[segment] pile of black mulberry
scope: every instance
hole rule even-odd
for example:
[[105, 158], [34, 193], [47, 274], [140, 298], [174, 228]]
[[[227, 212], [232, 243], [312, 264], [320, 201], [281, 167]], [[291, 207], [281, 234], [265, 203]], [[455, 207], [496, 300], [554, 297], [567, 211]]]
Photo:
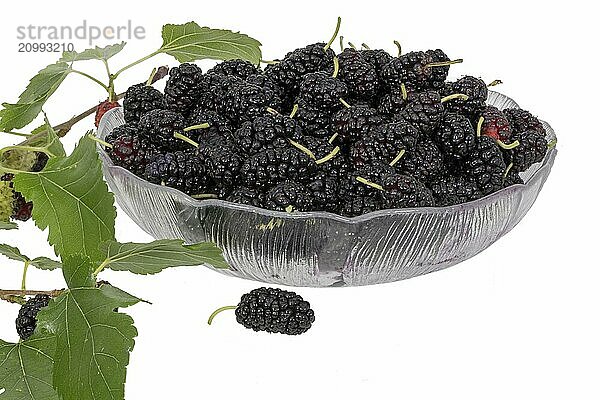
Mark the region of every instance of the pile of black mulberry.
[[417, 51], [393, 56], [382, 50], [347, 48], [336, 55], [328, 43], [315, 43], [288, 53], [282, 60], [268, 64], [263, 70], [243, 60], [224, 61], [204, 73], [197, 65], [186, 63], [172, 69], [163, 93], [145, 83], [129, 87], [124, 99], [125, 125], [116, 128], [106, 139], [110, 146], [107, 150], [113, 161], [150, 182], [175, 188], [198, 199], [215, 198], [280, 211], [327, 211], [347, 216], [356, 216], [379, 209], [446, 206], [472, 201], [510, 185], [522, 183], [519, 173], [543, 160], [548, 148], [543, 124], [526, 110], [514, 109], [500, 110], [486, 104], [488, 85], [476, 77], [466, 76], [453, 82], [446, 81], [450, 66], [462, 60], [452, 60], [441, 50]]

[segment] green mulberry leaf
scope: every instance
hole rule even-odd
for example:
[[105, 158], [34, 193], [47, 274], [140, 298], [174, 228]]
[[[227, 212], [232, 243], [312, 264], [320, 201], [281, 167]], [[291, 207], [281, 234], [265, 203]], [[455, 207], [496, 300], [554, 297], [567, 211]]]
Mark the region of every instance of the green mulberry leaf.
[[180, 62], [189, 62], [202, 59], [215, 59], [220, 60], [243, 59], [259, 65], [261, 58], [260, 42], [244, 34], [220, 29], [212, 29], [205, 27], [201, 27], [194, 21], [179, 25], [169, 24], [163, 26], [162, 34], [163, 44], [159, 51], [173, 56]]
[[155, 274], [168, 267], [187, 266], [192, 266], [204, 264], [209, 264], [217, 268], [229, 268], [222, 255], [222, 251], [215, 245], [211, 243], [199, 243], [186, 246], [182, 240], [170, 240], [166, 239], [147, 243], [119, 243], [115, 241], [104, 242], [100, 246], [100, 251], [107, 257], [103, 264], [112, 270], [127, 271], [138, 274]]
[[122, 42], [102, 47], [95, 46], [94, 48], [86, 49], [80, 52], [70, 51], [64, 51], [60, 60], [60, 61], [67, 62], [71, 62], [89, 60], [107, 60], [122, 51], [127, 42]]
[[23, 262], [30, 261], [30, 258], [22, 254], [18, 248], [16, 247], [11, 246], [7, 244], [0, 244], [0, 254], [1, 254], [8, 258], [12, 260], [19, 261]]
[[58, 400], [58, 396], [53, 387], [52, 382], [53, 358], [56, 347], [56, 338], [53, 336], [36, 334], [27, 340], [14, 344], [0, 340], [0, 400]]
[[3, 103], [4, 110], [0, 110], [0, 130], [7, 131], [23, 128], [35, 119], [41, 111], [43, 106], [48, 99], [56, 90], [67, 76], [72, 70], [68, 63], [58, 61], [57, 63], [49, 65], [40, 71], [32, 78], [16, 104], [7, 103]]
[[63, 158], [53, 158], [49, 160], [44, 170], [38, 173], [17, 173], [13, 180], [15, 189], [23, 194], [28, 201], [32, 201], [36, 205], [31, 214], [37, 226], [44, 231], [47, 227], [49, 231], [48, 242], [55, 247], [55, 252], [63, 257], [79, 253], [88, 256], [94, 261], [102, 261], [105, 257], [98, 249], [98, 243], [114, 239], [114, 226], [116, 214], [114, 199], [102, 177], [101, 164], [95, 149], [95, 142], [84, 136], [70, 156]]
[[18, 248], [5, 244], [0, 244], [0, 253], [10, 259], [17, 261], [25, 262], [29, 262], [29, 265], [33, 266], [39, 269], [46, 270], [53, 270], [59, 268], [63, 265], [59, 262], [45, 257], [39, 257], [31, 259], [27, 256], [22, 254]]
[[38, 314], [38, 326], [36, 332], [55, 335], [57, 339], [53, 370], [53, 385], [61, 398], [83, 400], [124, 399], [124, 387], [129, 356], [134, 346], [134, 339], [137, 335], [132, 318], [114, 310], [132, 305], [132, 300], [122, 298], [96, 287], [91, 277], [94, 265], [88, 258], [80, 255], [75, 255], [64, 260], [63, 272], [65, 279], [72, 287], [56, 298]]
[[0, 221], [0, 230], [9, 230], [18, 229], [18, 225], [16, 223], [12, 222], [10, 222]]

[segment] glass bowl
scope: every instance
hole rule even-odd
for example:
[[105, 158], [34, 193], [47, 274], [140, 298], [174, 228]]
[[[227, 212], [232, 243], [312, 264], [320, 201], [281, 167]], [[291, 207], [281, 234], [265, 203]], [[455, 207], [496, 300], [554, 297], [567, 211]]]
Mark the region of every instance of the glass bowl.
[[[472, 202], [446, 207], [382, 210], [351, 218], [325, 212], [278, 212], [214, 199], [198, 200], [171, 188], [150, 183], [115, 165], [99, 145], [98, 150], [103, 163], [104, 176], [121, 209], [145, 231], [156, 239], [179, 238], [189, 243], [212, 241], [222, 249], [231, 269], [214, 269], [224, 274], [274, 284], [317, 287], [370, 285], [406, 279], [447, 268], [480, 253], [513, 228], [531, 208], [548, 176], [557, 153], [556, 148], [549, 150], [544, 160], [521, 174], [525, 184], [512, 186]], [[116, 127], [124, 123], [122, 108], [114, 108], [103, 116], [98, 129], [99, 137], [103, 138]], [[491, 91], [487, 102], [501, 109], [519, 107], [511, 98]], [[548, 140], [555, 139], [554, 130], [544, 121]]]

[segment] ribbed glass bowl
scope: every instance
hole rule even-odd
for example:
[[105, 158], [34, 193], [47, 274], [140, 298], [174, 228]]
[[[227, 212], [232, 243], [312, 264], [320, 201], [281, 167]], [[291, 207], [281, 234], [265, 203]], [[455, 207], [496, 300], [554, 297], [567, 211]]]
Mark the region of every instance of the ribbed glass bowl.
[[[276, 284], [319, 287], [368, 285], [405, 279], [447, 268], [479, 253], [512, 229], [531, 208], [548, 176], [556, 155], [556, 147], [550, 150], [543, 161], [521, 174], [526, 184], [512, 186], [472, 202], [450, 207], [383, 210], [352, 218], [348, 218], [326, 212], [301, 212], [289, 214], [218, 200], [196, 200], [174, 189], [150, 183], [115, 165], [99, 145], [105, 178], [121, 209], [145, 231], [157, 239], [178, 238], [190, 243], [210, 240], [222, 248], [231, 269], [218, 271], [228, 275]], [[105, 114], [98, 128], [99, 137], [103, 138], [116, 127], [124, 123], [122, 109], [116, 107]], [[501, 109], [519, 106], [511, 99], [491, 91], [487, 102]], [[548, 140], [555, 140], [555, 132], [544, 122]]]

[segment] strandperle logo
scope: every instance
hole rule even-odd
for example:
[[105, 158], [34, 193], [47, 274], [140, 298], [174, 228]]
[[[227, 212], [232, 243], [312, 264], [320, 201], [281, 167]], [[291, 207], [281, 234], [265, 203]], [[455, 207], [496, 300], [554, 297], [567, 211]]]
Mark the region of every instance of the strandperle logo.
[[136, 25], [129, 19], [126, 24], [119, 25], [108, 25], [102, 26], [91, 24], [86, 20], [83, 20], [81, 24], [56, 26], [52, 25], [37, 25], [17, 26], [17, 39], [21, 41], [36, 41], [40, 42], [49, 41], [61, 41], [86, 40], [90, 46], [97, 40], [122, 40], [145, 39], [146, 35], [146, 29], [142, 26]]

